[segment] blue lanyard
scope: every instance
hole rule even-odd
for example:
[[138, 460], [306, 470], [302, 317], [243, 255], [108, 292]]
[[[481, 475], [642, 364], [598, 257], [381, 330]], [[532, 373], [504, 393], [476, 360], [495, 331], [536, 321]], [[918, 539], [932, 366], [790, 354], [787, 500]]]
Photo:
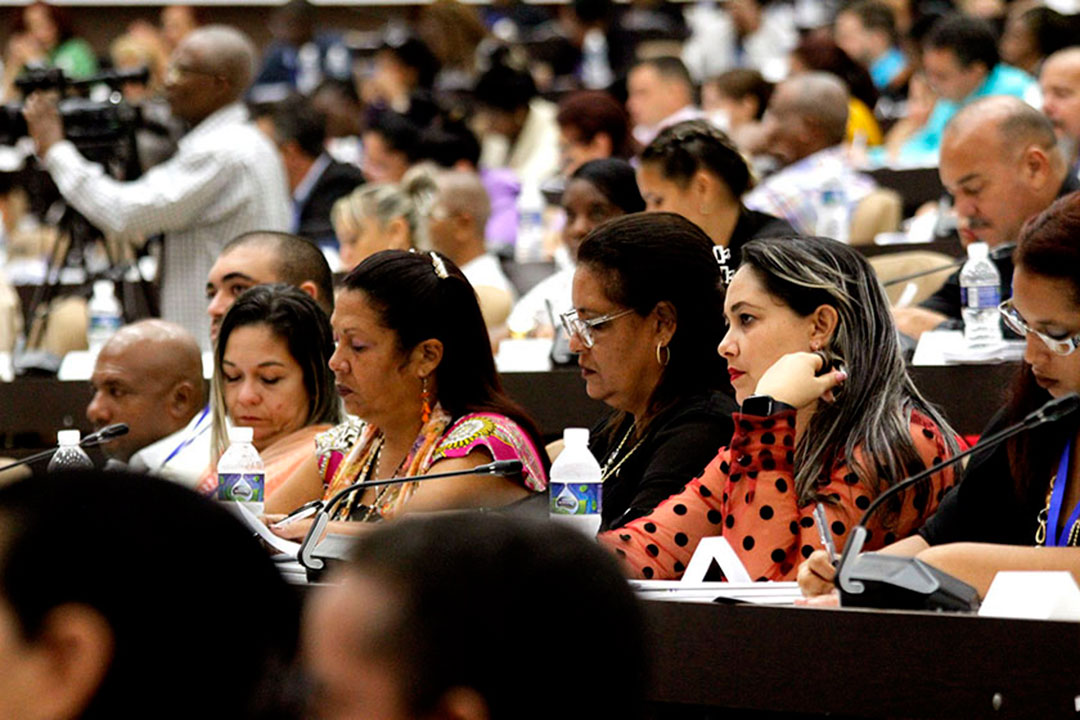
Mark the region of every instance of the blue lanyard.
[[206, 417], [211, 407], [207, 403], [195, 424], [194, 431], [177, 446], [166, 458], [161, 464], [162, 468], [179, 453], [192, 443], [195, 439], [201, 435], [205, 428], [199, 428]]
[[1067, 546], [1070, 532], [1080, 518], [1080, 502], [1073, 510], [1067, 522], [1058, 531], [1058, 523], [1060, 516], [1066, 487], [1069, 477], [1069, 464], [1072, 441], [1070, 440], [1066, 445], [1060, 463], [1056, 481], [1052, 494], [1047, 520], [1046, 547], [1056, 546], [1061, 547]]

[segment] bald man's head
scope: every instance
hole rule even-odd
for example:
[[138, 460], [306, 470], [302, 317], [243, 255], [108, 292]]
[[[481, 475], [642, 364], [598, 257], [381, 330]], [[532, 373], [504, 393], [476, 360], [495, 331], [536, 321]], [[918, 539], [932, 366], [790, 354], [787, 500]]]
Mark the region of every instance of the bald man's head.
[[445, 254], [460, 266], [485, 252], [485, 230], [490, 211], [490, 200], [478, 174], [470, 171], [451, 171], [439, 173], [436, 177], [437, 193], [430, 213], [428, 231], [433, 248]]
[[848, 113], [848, 90], [842, 81], [832, 74], [821, 72], [810, 72], [797, 75], [780, 84], [771, 97], [766, 118], [766, 127], [770, 140], [770, 149], [786, 166], [819, 151], [843, 142], [846, 132]]
[[1052, 123], [1060, 139], [1068, 140], [1074, 147], [1080, 143], [1080, 45], [1061, 50], [1049, 56], [1043, 63], [1039, 78], [1040, 86], [1043, 99], [1043, 111]]
[[1021, 227], [1026, 219], [1048, 207], [1061, 189], [1067, 169], [1057, 144], [1052, 124], [1044, 115], [1017, 98], [998, 96], [980, 100], [965, 107], [950, 121], [943, 135], [939, 172], [944, 186], [954, 196], [954, 209], [959, 219], [961, 239], [965, 244], [978, 240], [993, 246], [1015, 241]]
[[104, 446], [109, 455], [125, 462], [137, 451], [185, 427], [198, 410], [204, 405], [202, 364], [200, 348], [194, 337], [180, 326], [160, 320], [144, 320], [124, 327], [117, 331], [99, 353], [91, 380], [95, 394], [86, 411], [87, 417], [96, 428], [119, 422], [127, 423], [131, 429], [128, 434]]
[[254, 46], [248, 37], [235, 28], [222, 25], [209, 25], [194, 30], [186, 36], [174, 52], [166, 79], [166, 94], [175, 115], [192, 124], [196, 124], [217, 110], [240, 99], [245, 92], [253, 77], [256, 55]]

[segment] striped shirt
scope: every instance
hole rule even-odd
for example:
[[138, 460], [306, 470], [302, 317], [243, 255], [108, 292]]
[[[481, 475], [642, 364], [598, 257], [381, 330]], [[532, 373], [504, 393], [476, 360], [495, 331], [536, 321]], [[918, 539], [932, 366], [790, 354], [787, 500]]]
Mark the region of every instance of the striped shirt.
[[176, 156], [132, 182], [121, 182], [106, 175], [102, 167], [83, 158], [72, 143], [62, 140], [51, 147], [43, 161], [65, 199], [103, 232], [118, 236], [146, 236], [165, 233], [163, 265], [161, 273], [161, 317], [186, 327], [208, 347], [209, 329], [204, 289], [209, 270], [226, 241], [251, 230], [289, 230], [291, 203], [281, 159], [272, 143], [248, 120], [247, 110], [237, 102], [215, 111], [181, 139]]

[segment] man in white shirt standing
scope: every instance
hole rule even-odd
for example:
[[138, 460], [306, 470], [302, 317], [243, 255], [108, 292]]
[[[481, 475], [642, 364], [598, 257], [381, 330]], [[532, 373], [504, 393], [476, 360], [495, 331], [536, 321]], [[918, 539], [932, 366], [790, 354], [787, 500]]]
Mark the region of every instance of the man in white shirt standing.
[[102, 446], [110, 458], [127, 463], [134, 470], [160, 472], [168, 465], [168, 476], [193, 488], [209, 459], [206, 447], [196, 448], [188, 438], [187, 428], [200, 413], [205, 414], [201, 353], [197, 341], [183, 327], [153, 318], [124, 326], [114, 334], [99, 353], [91, 379], [94, 395], [86, 410], [86, 416], [97, 430], [114, 423], [127, 423], [130, 429], [127, 434]]
[[629, 71], [627, 78], [627, 111], [634, 126], [632, 131], [635, 138], [642, 146], [646, 145], [665, 127], [683, 121], [702, 117], [702, 113], [696, 105], [693, 82], [687, 68], [679, 58], [667, 56], [642, 60]]
[[189, 34], [174, 51], [164, 87], [173, 113], [193, 128], [180, 142], [176, 156], [131, 182], [122, 182], [107, 176], [101, 166], [86, 160], [63, 135], [63, 127], [53, 97], [36, 93], [27, 100], [24, 113], [39, 156], [65, 199], [104, 232], [121, 237], [165, 233], [162, 279], [162, 316], [183, 326], [199, 339], [209, 337], [200, 287], [225, 241], [250, 230], [287, 230], [290, 222], [290, 201], [282, 162], [272, 143], [250, 121], [240, 100], [252, 77], [255, 52], [250, 40], [234, 28], [219, 25], [200, 28]]

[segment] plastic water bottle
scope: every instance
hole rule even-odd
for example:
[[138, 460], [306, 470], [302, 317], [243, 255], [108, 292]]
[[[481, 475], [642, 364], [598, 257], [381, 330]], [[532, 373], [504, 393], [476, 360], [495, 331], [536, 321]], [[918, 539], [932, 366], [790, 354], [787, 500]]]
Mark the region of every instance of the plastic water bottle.
[[850, 232], [850, 213], [847, 202], [846, 193], [842, 184], [836, 178], [826, 182], [821, 191], [821, 197], [817, 212], [815, 234], [821, 237], [831, 238], [845, 244], [849, 242]]
[[217, 464], [218, 485], [217, 500], [242, 503], [254, 514], [259, 517], [263, 512], [265, 477], [264, 463], [253, 445], [253, 429], [249, 427], [231, 427], [228, 431], [230, 445]]
[[594, 28], [586, 32], [583, 42], [582, 51], [581, 77], [583, 86], [588, 89], [605, 89], [614, 82], [614, 75], [608, 60], [608, 46], [606, 38], [602, 31]]
[[543, 212], [546, 204], [538, 183], [530, 181], [524, 181], [517, 202], [519, 222], [514, 251], [514, 260], [519, 263], [536, 262], [542, 260], [544, 235]]
[[569, 524], [591, 537], [596, 535], [601, 524], [602, 494], [601, 467], [588, 448], [589, 430], [582, 428], [566, 428], [563, 436], [565, 447], [551, 466], [549, 487], [550, 493], [550, 516], [553, 521]]
[[120, 305], [115, 296], [113, 281], [108, 280], [99, 280], [94, 282], [93, 289], [93, 295], [88, 307], [88, 321], [87, 339], [89, 350], [93, 353], [98, 353], [110, 338], [123, 325], [123, 319]]
[[987, 243], [975, 242], [967, 246], [968, 258], [960, 273], [961, 301], [965, 341], [969, 347], [993, 345], [1002, 342], [1002, 334], [997, 307], [1000, 302], [1000, 272], [988, 256], [989, 249]]
[[47, 472], [90, 469], [94, 467], [92, 461], [80, 445], [81, 435], [78, 429], [72, 430], [62, 430], [57, 433], [59, 448], [53, 455], [47, 467]]

